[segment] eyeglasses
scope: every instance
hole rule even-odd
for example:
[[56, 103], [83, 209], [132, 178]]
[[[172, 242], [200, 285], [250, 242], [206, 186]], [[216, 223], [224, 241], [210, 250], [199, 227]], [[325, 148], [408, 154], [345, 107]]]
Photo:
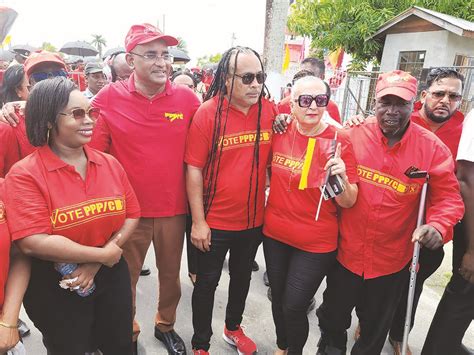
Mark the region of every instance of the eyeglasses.
[[39, 72], [31, 74], [30, 77], [33, 78], [35, 82], [37, 82], [50, 78], [62, 76], [63, 77], [67, 77], [68, 75], [66, 71], [62, 70], [56, 70], [58, 71], [44, 72]]
[[87, 112], [85, 109], [81, 108], [76, 108], [71, 111], [71, 113], [64, 113], [60, 112], [59, 115], [69, 116], [69, 115], [73, 116], [75, 120], [84, 119], [86, 115], [87, 114], [93, 121], [97, 120], [100, 114], [100, 109], [98, 108], [90, 108]]
[[317, 107], [325, 107], [328, 105], [329, 101], [329, 96], [326, 94], [320, 94], [315, 96], [309, 95], [300, 95], [297, 100], [294, 101], [299, 103], [298, 104], [298, 105], [303, 108], [307, 108], [311, 106], [312, 102], [315, 101]]
[[436, 91], [432, 92], [428, 91], [434, 99], [439, 100], [443, 99], [447, 94], [449, 99], [449, 100], [453, 102], [457, 102], [461, 100], [462, 99], [462, 95], [454, 93], [450, 93], [445, 91]]
[[242, 75], [237, 74], [235, 73], [234, 75], [242, 79], [242, 83], [245, 85], [251, 85], [256, 78], [258, 84], [263, 84], [266, 79], [266, 74], [262, 72], [259, 72], [255, 74], [253, 73], [246, 73]]
[[173, 55], [166, 53], [162, 55], [158, 55], [154, 53], [152, 53], [144, 54], [144, 55], [132, 52], [129, 53], [135, 55], [136, 55], [143, 58], [143, 59], [147, 61], [154, 62], [159, 61], [157, 60], [162, 59], [166, 62], [169, 63], [173, 63], [174, 59]]

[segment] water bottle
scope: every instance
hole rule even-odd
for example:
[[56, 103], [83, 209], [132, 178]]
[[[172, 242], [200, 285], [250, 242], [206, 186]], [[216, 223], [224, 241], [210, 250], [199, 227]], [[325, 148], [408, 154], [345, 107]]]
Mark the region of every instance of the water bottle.
[[[78, 265], [74, 263], [55, 263], [55, 268], [61, 275], [66, 276], [64, 275], [69, 275], [75, 271], [78, 267]], [[80, 296], [82, 297], [86, 297], [93, 293], [96, 287], [95, 283], [93, 283], [93, 285], [89, 289], [85, 291], [78, 286], [75, 288], [75, 292]]]

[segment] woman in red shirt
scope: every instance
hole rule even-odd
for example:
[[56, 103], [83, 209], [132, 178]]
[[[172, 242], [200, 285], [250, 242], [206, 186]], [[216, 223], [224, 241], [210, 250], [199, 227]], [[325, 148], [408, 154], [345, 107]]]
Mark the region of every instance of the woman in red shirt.
[[[307, 339], [309, 327], [306, 311], [321, 282], [335, 262], [338, 230], [337, 211], [339, 207], [349, 208], [355, 203], [357, 196], [357, 180], [356, 164], [351, 144], [346, 134], [321, 120], [329, 100], [330, 92], [328, 85], [319, 78], [309, 76], [296, 81], [292, 94], [291, 102], [292, 114], [296, 119], [292, 121], [285, 135], [274, 135], [272, 145], [273, 154], [271, 172], [270, 193], [264, 219], [264, 251], [272, 295], [272, 310], [276, 331], [278, 349], [275, 354], [301, 354]], [[318, 220], [315, 219], [321, 194], [319, 188], [307, 188], [300, 191], [299, 186], [309, 138], [317, 139], [310, 169], [319, 164], [320, 176], [325, 176], [328, 168], [331, 175], [340, 175], [345, 188], [343, 192], [333, 199], [322, 202]], [[337, 147], [334, 157], [316, 153], [324, 150], [324, 146], [330, 146], [337, 132]]]
[[60, 354], [77, 355], [100, 349], [103, 354], [132, 354], [132, 316], [130, 280], [127, 264], [121, 256], [121, 247], [135, 228], [140, 214], [138, 202], [122, 167], [115, 158], [88, 147], [99, 111], [90, 107], [89, 102], [69, 79], [59, 77], [37, 83], [31, 92], [25, 109], [26, 129], [29, 141], [37, 150], [13, 166], [6, 178], [7, 203], [9, 218], [9, 226], [12, 238], [25, 254], [32, 257], [31, 278], [24, 299], [24, 306], [30, 318], [43, 335], [43, 341], [50, 355]]
[[30, 273], [30, 268], [29, 259], [13, 247], [11, 249], [11, 239], [6, 220], [6, 214], [4, 200], [4, 180], [0, 178], [0, 354], [4, 353], [15, 346], [22, 346], [19, 342], [18, 322], [20, 309], [22, 302], [23, 296], [27, 287]]

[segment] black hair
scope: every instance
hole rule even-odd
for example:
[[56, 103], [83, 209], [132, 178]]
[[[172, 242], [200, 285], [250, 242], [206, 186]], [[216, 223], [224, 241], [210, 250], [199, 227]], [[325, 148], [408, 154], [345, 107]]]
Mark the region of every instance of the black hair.
[[50, 79], [41, 81], [34, 86], [29, 95], [25, 110], [25, 122], [28, 139], [32, 145], [36, 147], [48, 144], [48, 124], [57, 130], [57, 118], [59, 113], [67, 106], [71, 92], [77, 90], [77, 86], [69, 79], [62, 77], [55, 77]]
[[433, 83], [445, 78], [451, 78], [458, 79], [461, 81], [462, 87], [463, 89], [464, 85], [464, 77], [462, 74], [455, 70], [451, 68], [433, 68], [435, 69], [431, 69], [427, 76], [426, 81], [426, 89], [429, 89], [433, 84]]
[[192, 79], [194, 87], [195, 89], [197, 85], [196, 77], [195, 79], [194, 75], [189, 72], [185, 71], [178, 70], [172, 75], [171, 79], [172, 83], [175, 79], [177, 77], [181, 75], [185, 75]]
[[306, 58], [301, 62], [301, 64], [305, 64], [307, 63], [314, 67], [318, 68], [321, 76], [324, 77], [325, 73], [325, 66], [324, 61], [321, 60], [321, 59], [310, 57]]
[[13, 65], [6, 70], [4, 74], [3, 81], [0, 93], [1, 100], [2, 104], [9, 103], [7, 102], [17, 101], [21, 100], [16, 91], [19, 87], [20, 88], [25, 76], [24, 65]]
[[[239, 54], [252, 54], [257, 57], [261, 65], [262, 71], [264, 71], [262, 62], [258, 53], [251, 48], [237, 46], [239, 47], [233, 47], [226, 51], [219, 62], [214, 78], [205, 97], [205, 101], [217, 96], [217, 107], [214, 119], [211, 150], [206, 163], [205, 175], [208, 182], [204, 189], [204, 208], [206, 216], [212, 205], [216, 192], [219, 171], [220, 161], [222, 154], [224, 140], [220, 138], [225, 136], [227, 120], [235, 82], [236, 78], [235, 72]], [[257, 200], [259, 185], [259, 176], [258, 172], [260, 167], [259, 154], [261, 127], [262, 97], [269, 92], [264, 84], [258, 100], [258, 110], [256, 136], [254, 145], [249, 187], [247, 202], [247, 227], [255, 227], [257, 208]], [[250, 217], [252, 194], [253, 196], [253, 219], [251, 224]], [[227, 93], [226, 80], [231, 77], [230, 92]], [[230, 102], [224, 110], [224, 99], [228, 95]], [[253, 190], [254, 172], [255, 174], [255, 190]]]

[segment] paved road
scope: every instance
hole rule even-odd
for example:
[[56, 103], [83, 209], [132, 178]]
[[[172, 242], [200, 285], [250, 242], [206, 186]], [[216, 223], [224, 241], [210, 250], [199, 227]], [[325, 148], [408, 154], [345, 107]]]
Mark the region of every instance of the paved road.
[[[254, 272], [243, 322], [247, 332], [257, 343], [259, 350], [259, 354], [272, 354], [275, 347], [275, 336], [270, 304], [266, 297], [267, 288], [262, 281], [264, 265], [263, 254], [260, 247], [257, 257], [257, 261], [261, 267], [259, 272]], [[142, 333], [139, 340], [139, 354], [144, 355], [166, 354], [164, 347], [153, 335], [153, 326], [156, 304], [156, 271], [153, 267], [154, 259], [153, 252], [148, 252], [146, 264], [152, 268], [152, 275], [145, 277], [141, 277], [138, 285], [137, 296], [138, 309], [137, 314], [142, 327]], [[414, 354], [419, 354], [430, 323], [440, 297], [440, 291], [430, 287], [425, 287], [419, 306], [414, 329], [411, 333], [410, 344]], [[237, 354], [234, 350], [223, 341], [221, 337], [224, 321], [228, 282], [229, 278], [226, 265], [216, 294], [213, 321], [214, 334], [210, 351], [214, 354]], [[192, 285], [187, 276], [186, 258], [183, 256], [182, 269], [182, 297], [178, 311], [176, 326], [176, 330], [184, 338], [190, 354], [190, 342], [192, 335], [191, 312], [191, 303]], [[315, 354], [319, 332], [316, 315], [312, 311], [309, 316], [310, 326], [310, 334], [305, 349], [305, 354]], [[29, 354], [40, 355], [46, 355], [39, 332], [33, 328], [31, 336], [24, 340]], [[464, 343], [474, 349], [474, 322], [466, 333]], [[449, 257], [448, 256], [437, 273], [442, 278], [449, 268]], [[352, 337], [356, 324], [354, 315], [352, 325], [349, 331], [349, 350], [353, 343]], [[325, 286], [323, 283], [316, 296], [318, 304], [320, 304]], [[383, 355], [393, 354], [390, 346], [387, 342], [382, 353]], [[451, 253], [449, 246], [446, 251], [447, 256]], [[23, 311], [22, 318], [27, 318]]]

